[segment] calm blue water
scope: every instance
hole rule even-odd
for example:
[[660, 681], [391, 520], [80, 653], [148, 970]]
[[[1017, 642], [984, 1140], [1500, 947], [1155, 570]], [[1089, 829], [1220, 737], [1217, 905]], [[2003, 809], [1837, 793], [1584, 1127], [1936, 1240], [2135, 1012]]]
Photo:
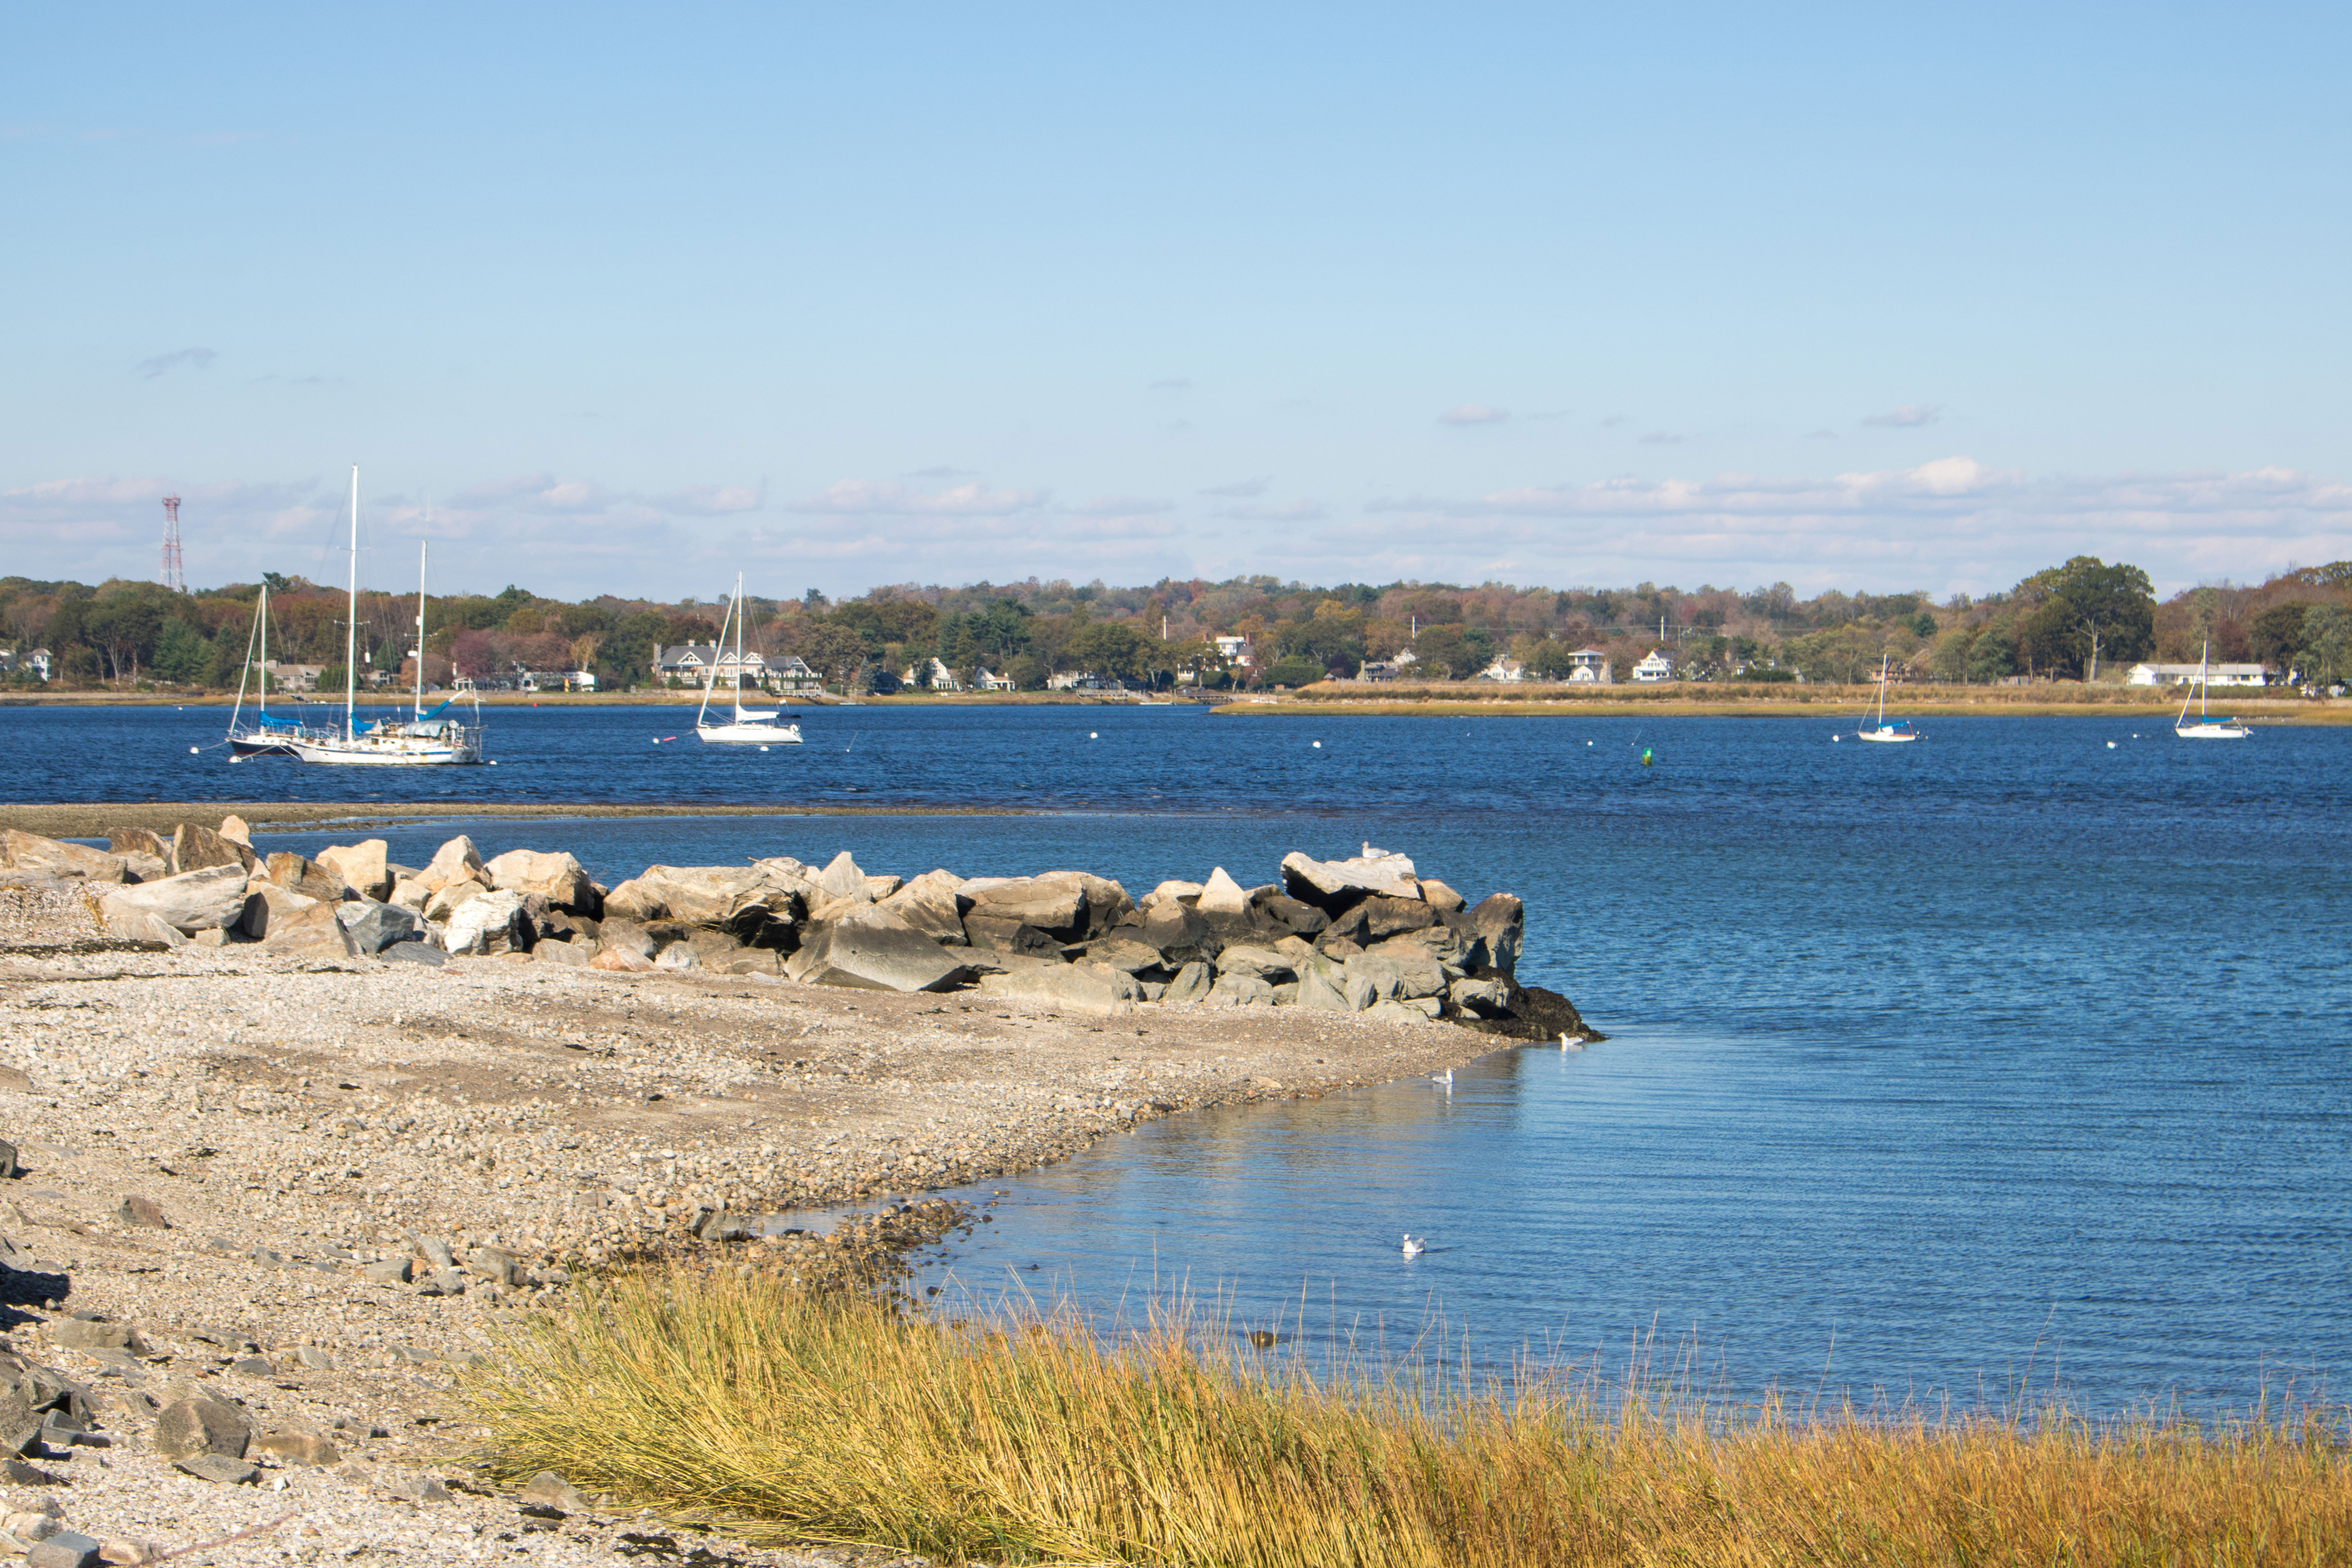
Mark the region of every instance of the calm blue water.
[[[375, 777], [186, 752], [218, 735], [219, 711], [0, 710], [5, 797], [593, 799], [1033, 807], [1047, 815], [653, 820], [478, 825], [484, 847], [570, 847], [608, 880], [643, 866], [852, 849], [869, 870], [1097, 868], [1138, 888], [1217, 864], [1260, 881], [1288, 847], [1337, 856], [1370, 837], [1474, 896], [1504, 886], [1529, 900], [1528, 979], [1564, 990], [1612, 1039], [1580, 1053], [1505, 1051], [1458, 1075], [1451, 1097], [1418, 1082], [1314, 1101], [1169, 1120], [1022, 1182], [951, 1266], [957, 1280], [1070, 1292], [1101, 1308], [1180, 1280], [1254, 1326], [1308, 1307], [1308, 1333], [1378, 1323], [1400, 1344], [1434, 1310], [1496, 1357], [1525, 1345], [1617, 1357], [1637, 1334], [1696, 1344], [1706, 1376], [1739, 1394], [1769, 1385], [1974, 1399], [2052, 1375], [2094, 1406], [2175, 1398], [2194, 1408], [2244, 1405], [2263, 1381], [2347, 1384], [2352, 1370], [2352, 992], [2343, 963], [2352, 917], [2352, 731], [2265, 729], [2246, 743], [2189, 745], [2147, 720], [1942, 720], [1910, 748], [1830, 742], [1833, 720], [1244, 720], [1172, 709], [815, 710], [806, 746], [761, 754], [650, 742], [691, 728], [677, 709], [497, 712], [490, 768]], [[422, 858], [450, 827], [394, 834], [396, 858]], [[1407, 1228], [1433, 1248], [1408, 1264], [1396, 1248]]]

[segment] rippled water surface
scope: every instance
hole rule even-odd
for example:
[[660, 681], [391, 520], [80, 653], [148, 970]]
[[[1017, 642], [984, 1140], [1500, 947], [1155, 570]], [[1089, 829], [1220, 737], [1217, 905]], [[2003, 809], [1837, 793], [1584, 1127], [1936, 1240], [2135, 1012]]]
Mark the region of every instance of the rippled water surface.
[[[1022, 1181], [950, 1263], [956, 1280], [1070, 1292], [1103, 1309], [1181, 1280], [1255, 1324], [1307, 1312], [1308, 1333], [1378, 1324], [1399, 1344], [1435, 1310], [1489, 1357], [1531, 1343], [1568, 1355], [1687, 1338], [1725, 1388], [1823, 1387], [1971, 1398], [2051, 1375], [2103, 1408], [2147, 1398], [2240, 1405], [2263, 1384], [2352, 1374], [2352, 1089], [2348, 1089], [2352, 733], [2269, 728], [2242, 744], [2184, 744], [2147, 720], [1942, 720], [1908, 748], [1831, 742], [1852, 720], [1291, 720], [1214, 718], [1190, 709], [816, 710], [806, 746], [762, 753], [651, 742], [691, 729], [680, 710], [498, 710], [488, 768], [381, 776], [188, 753], [218, 736], [217, 710], [0, 710], [6, 798], [601, 800], [1036, 808], [1045, 815], [656, 818], [475, 826], [483, 847], [570, 847], [608, 880], [644, 866], [853, 849], [869, 870], [993, 872], [1078, 865], [1141, 887], [1221, 863], [1250, 883], [1292, 847], [1335, 856], [1371, 838], [1473, 895], [1507, 887], [1529, 900], [1528, 978], [1565, 990], [1612, 1038], [1585, 1051], [1507, 1050], [1457, 1074], [1452, 1095], [1419, 1081], [1309, 1101], [1170, 1119]], [[396, 858], [428, 855], [439, 828], [394, 833]], [[1409, 1263], [1397, 1246], [1409, 1228], [1433, 1248]]]

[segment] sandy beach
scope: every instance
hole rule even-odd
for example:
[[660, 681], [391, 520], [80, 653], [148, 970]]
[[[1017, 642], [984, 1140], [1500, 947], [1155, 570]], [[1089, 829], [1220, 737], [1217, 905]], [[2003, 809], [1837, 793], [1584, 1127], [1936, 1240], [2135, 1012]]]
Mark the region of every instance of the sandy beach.
[[[65, 1530], [114, 1544], [113, 1561], [137, 1562], [247, 1530], [254, 1535], [193, 1558], [211, 1563], [680, 1560], [773, 1563], [814, 1561], [574, 1509], [524, 1512], [517, 1499], [466, 1491], [464, 1408], [450, 1385], [517, 1313], [562, 1299], [574, 1270], [660, 1251], [701, 1250], [807, 1276], [839, 1261], [807, 1237], [705, 1241], [777, 1211], [863, 1200], [878, 1215], [932, 1188], [1034, 1167], [1152, 1120], [1205, 1105], [1323, 1093], [1465, 1063], [1499, 1042], [1446, 1024], [1405, 1025], [1294, 1009], [1150, 1008], [1131, 1016], [1072, 1016], [965, 994], [900, 995], [705, 973], [606, 974], [511, 955], [442, 966], [274, 958], [255, 948], [0, 953], [0, 1131], [19, 1151], [0, 1225], [13, 1248], [8, 1342], [27, 1359], [82, 1381], [109, 1445], [40, 1462], [58, 1479], [10, 1492], [18, 1516], [55, 1502]], [[154, 1413], [192, 1383], [237, 1400], [257, 1434], [257, 1482], [227, 1486], [182, 1474], [153, 1448]], [[884, 1224], [915, 1238], [978, 1215], [913, 1207]]]

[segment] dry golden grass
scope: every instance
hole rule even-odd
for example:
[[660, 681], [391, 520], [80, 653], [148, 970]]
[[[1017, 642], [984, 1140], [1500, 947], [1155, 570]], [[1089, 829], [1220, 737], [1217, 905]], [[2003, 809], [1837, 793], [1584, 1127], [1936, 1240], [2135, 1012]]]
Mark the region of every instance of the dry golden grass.
[[2352, 1563], [2352, 1461], [2325, 1422], [2263, 1420], [2201, 1427], [2177, 1421], [2091, 1425], [2045, 1413], [2032, 1422], [1789, 1417], [1774, 1407], [1729, 1415], [1693, 1403], [1527, 1375], [1509, 1387], [1439, 1388], [1308, 1374], [1296, 1362], [1208, 1349], [1180, 1321], [1108, 1349], [1079, 1322], [1006, 1316], [961, 1328], [901, 1318], [871, 1300], [803, 1298], [766, 1279], [650, 1274], [598, 1287], [572, 1313], [538, 1321], [468, 1386], [492, 1432], [484, 1461], [509, 1479], [552, 1468], [591, 1493], [766, 1538], [866, 1542], [960, 1562], [1273, 1565], [1795, 1564], [2312, 1564]]

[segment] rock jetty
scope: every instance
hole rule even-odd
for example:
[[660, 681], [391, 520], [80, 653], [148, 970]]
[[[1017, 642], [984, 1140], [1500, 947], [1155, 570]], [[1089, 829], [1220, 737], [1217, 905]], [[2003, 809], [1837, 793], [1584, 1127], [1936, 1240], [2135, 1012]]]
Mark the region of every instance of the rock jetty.
[[183, 823], [170, 838], [142, 827], [115, 830], [108, 850], [0, 830], [0, 917], [70, 941], [131, 941], [163, 947], [256, 943], [278, 954], [439, 965], [453, 958], [519, 957], [619, 973], [697, 970], [899, 994], [963, 992], [1093, 1015], [1129, 1015], [1140, 1006], [1293, 1007], [1414, 1022], [1444, 1018], [1530, 1039], [1588, 1032], [1565, 997], [1517, 984], [1526, 910], [1517, 896], [1497, 891], [1475, 903], [1402, 855], [1370, 846], [1339, 861], [1286, 855], [1276, 881], [1245, 889], [1221, 866], [1201, 881], [1164, 881], [1137, 900], [1118, 882], [1078, 870], [971, 879], [940, 868], [908, 879], [865, 872], [845, 850], [821, 867], [778, 856], [733, 866], [656, 866], [608, 889], [567, 852], [517, 849], [486, 859], [469, 837], [452, 837], [421, 868], [390, 861], [382, 838], [302, 855], [256, 852], [242, 821], [231, 816], [216, 829]]

